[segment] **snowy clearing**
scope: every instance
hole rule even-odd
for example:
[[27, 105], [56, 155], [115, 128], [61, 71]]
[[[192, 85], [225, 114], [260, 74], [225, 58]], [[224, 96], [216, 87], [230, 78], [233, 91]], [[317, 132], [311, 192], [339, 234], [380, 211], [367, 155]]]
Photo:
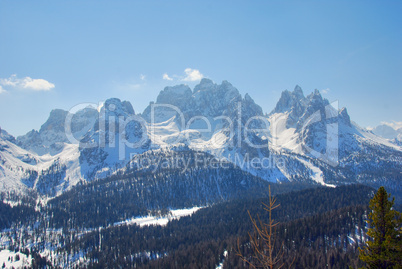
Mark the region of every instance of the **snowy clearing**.
[[28, 257], [24, 254], [20, 252], [13, 252], [9, 250], [5, 249], [0, 251], [0, 266], [2, 266], [2, 268], [22, 268], [27, 267], [28, 269], [31, 265], [31, 256]]
[[171, 210], [169, 216], [163, 217], [150, 216], [133, 218], [120, 222], [118, 222], [113, 225], [116, 225], [114, 226], [127, 224], [128, 225], [136, 224], [140, 226], [140, 227], [144, 226], [155, 225], [165, 226], [170, 221], [175, 219], [179, 219], [182, 217], [186, 216], [190, 216], [197, 211], [204, 207], [194, 207], [192, 208]]

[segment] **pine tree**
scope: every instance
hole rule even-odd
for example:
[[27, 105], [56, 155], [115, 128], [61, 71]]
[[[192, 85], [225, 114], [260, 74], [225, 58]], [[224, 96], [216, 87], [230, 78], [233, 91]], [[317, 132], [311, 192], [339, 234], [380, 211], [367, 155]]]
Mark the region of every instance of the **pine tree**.
[[369, 215], [369, 219], [368, 221], [369, 227], [367, 235], [371, 238], [363, 249], [359, 249], [360, 254], [359, 256], [362, 261], [366, 262], [368, 268], [402, 268], [402, 230], [401, 226], [402, 222], [402, 214], [393, 209], [395, 197], [390, 201], [389, 199], [391, 195], [387, 193], [384, 187], [380, 187], [376, 194], [370, 202], [370, 208], [372, 212]]

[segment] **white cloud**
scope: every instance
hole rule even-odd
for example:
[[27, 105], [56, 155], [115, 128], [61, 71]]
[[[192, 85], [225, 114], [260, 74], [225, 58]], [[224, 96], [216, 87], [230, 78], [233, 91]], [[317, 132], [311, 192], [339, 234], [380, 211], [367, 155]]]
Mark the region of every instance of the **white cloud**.
[[2, 79], [0, 77], [0, 86], [11, 87], [20, 89], [24, 89], [36, 91], [48, 91], [54, 88], [55, 86], [54, 84], [46, 80], [42, 79], [33, 79], [30, 77], [19, 78], [14, 74], [8, 78]]
[[183, 71], [186, 73], [186, 77], [182, 80], [185, 81], [196, 81], [201, 80], [204, 76], [204, 75], [200, 73], [200, 71], [196, 69], [187, 68]]
[[144, 81], [146, 78], [147, 77], [143, 74], [141, 74], [140, 77], [140, 79]]
[[2, 86], [0, 86], [0, 94], [4, 93], [8, 92], [2, 88]]
[[4, 86], [8, 86], [15, 87], [17, 86], [17, 80], [18, 80], [15, 74], [12, 75], [8, 78], [4, 79], [0, 78], [0, 85]]
[[56, 86], [54, 84], [47, 81], [43, 79], [33, 79], [29, 77], [27, 77], [23, 79], [23, 83], [22, 84], [24, 89], [31, 89], [37, 91], [47, 91], [52, 89]]
[[324, 89], [321, 91], [323, 94], [328, 94], [330, 91], [330, 89], [328, 88]]
[[185, 76], [174, 75], [170, 76], [166, 73], [163, 74], [162, 78], [165, 80], [171, 81], [175, 79], [182, 81], [190, 81], [188, 82], [198, 81], [205, 77], [204, 76], [199, 70], [190, 68], [187, 68], [184, 70]]
[[169, 78], [169, 75], [166, 73], [163, 74], [163, 79], [166, 80], [172, 81], [173, 80], [170, 76]]

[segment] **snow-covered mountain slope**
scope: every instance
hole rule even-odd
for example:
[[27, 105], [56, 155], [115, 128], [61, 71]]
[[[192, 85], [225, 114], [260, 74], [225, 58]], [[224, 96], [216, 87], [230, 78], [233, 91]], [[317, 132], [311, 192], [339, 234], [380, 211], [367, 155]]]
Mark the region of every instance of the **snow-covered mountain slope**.
[[321, 96], [317, 90], [305, 97], [300, 87], [296, 86], [293, 92], [285, 91], [275, 108], [269, 116], [271, 134], [270, 145], [271, 150], [292, 156], [296, 154], [310, 160], [309, 166], [316, 171], [321, 170], [324, 181], [333, 184], [355, 182], [374, 183], [374, 173], [378, 182], [388, 182], [394, 187], [400, 189], [401, 183], [400, 175], [402, 159], [402, 148], [392, 143], [388, 140], [375, 135], [371, 132], [360, 127], [355, 123], [351, 121], [346, 108], [337, 109], [337, 104], [331, 104]]
[[270, 145], [274, 148], [280, 150], [286, 150], [300, 154], [307, 153], [303, 148], [310, 148], [319, 152], [325, 151], [331, 138], [337, 138], [339, 150], [338, 152], [340, 159], [354, 152], [361, 150], [365, 143], [388, 147], [392, 150], [400, 151], [402, 148], [391, 143], [388, 140], [378, 136], [360, 127], [355, 123], [351, 121], [346, 108], [337, 109], [337, 103], [331, 104], [325, 99], [320, 94], [317, 90], [305, 98], [300, 87], [296, 86], [294, 92], [284, 91], [276, 107], [269, 116], [271, 134]]
[[[33, 130], [27, 134], [16, 139], [3, 129], [1, 133], [1, 153], [2, 161], [0, 168], [2, 172], [0, 179], [3, 185], [0, 191], [5, 192], [12, 190], [25, 194], [27, 189], [34, 190], [43, 195], [55, 196], [74, 186], [79, 182], [102, 178], [122, 167], [130, 160], [132, 154], [140, 153], [148, 149], [149, 143], [147, 139], [145, 127], [143, 132], [140, 118], [135, 118], [134, 110], [129, 102], [113, 98], [105, 102], [99, 112], [95, 109], [90, 107], [82, 109], [71, 115], [66, 111], [56, 109], [51, 112], [49, 118], [39, 131]], [[65, 130], [66, 121], [70, 124], [69, 130]], [[73, 137], [68, 137], [70, 132]]]
[[97, 178], [102, 178], [109, 175], [114, 171], [122, 167], [130, 160], [133, 155], [149, 150], [150, 142], [147, 135], [146, 124], [143, 119], [135, 115], [132, 105], [126, 101], [121, 102], [118, 98], [113, 98], [106, 101], [100, 111], [99, 116], [92, 129], [85, 135], [80, 144], [80, 155], [79, 160], [81, 167], [82, 174], [86, 180], [91, 180]]
[[[46, 154], [41, 156], [26, 150], [13, 143], [14, 139], [5, 140], [3, 135], [0, 139], [0, 192], [5, 193], [10, 192], [14, 192], [19, 195], [24, 195], [35, 189], [40, 194], [49, 195], [53, 196], [59, 194], [75, 185], [83, 179], [81, 175], [81, 169], [78, 160], [79, 154], [78, 145], [68, 144], [63, 144], [63, 151], [55, 155]], [[6, 131], [2, 130], [2, 133]]]
[[0, 190], [2, 193], [11, 192], [16, 192], [19, 194], [23, 194], [30, 188], [22, 182], [29, 176], [29, 171], [35, 168], [38, 163], [37, 158], [32, 154], [25, 150], [20, 148], [11, 141], [15, 141], [14, 137], [12, 137], [5, 132], [5, 130], [1, 130], [0, 141]]
[[[331, 104], [316, 90], [306, 97], [298, 85], [293, 92], [284, 91], [276, 106], [269, 116], [265, 118], [260, 107], [247, 95], [243, 98], [233, 86], [225, 81], [219, 86], [206, 78], [192, 90], [184, 85], [166, 88], [161, 92], [156, 101], [147, 107], [142, 115], [148, 122], [148, 132], [153, 145], [166, 147], [183, 144], [194, 150], [203, 150], [219, 158], [227, 159], [243, 169], [270, 181], [287, 181], [302, 180], [315, 182], [324, 185], [332, 185], [351, 181], [345, 177], [352, 174], [344, 171], [339, 171], [338, 166], [350, 169], [350, 165], [356, 165], [357, 160], [351, 161], [351, 156], [361, 156], [358, 162], [366, 163], [364, 156], [374, 155], [375, 149], [381, 148], [381, 153], [377, 158], [395, 165], [400, 163], [399, 155], [401, 148], [361, 128], [351, 121], [346, 108], [338, 109], [337, 104]], [[381, 165], [375, 168], [377, 171], [387, 169]], [[351, 175], [356, 179], [360, 172], [356, 172]], [[254, 126], [248, 125], [253, 117], [256, 121], [251, 121]], [[335, 174], [340, 177], [334, 182]], [[270, 123], [267, 129], [265, 121]], [[220, 115], [224, 117], [216, 119]], [[370, 153], [365, 151], [371, 149]]]
[[373, 133], [384, 138], [388, 139], [392, 139], [397, 138], [399, 134], [402, 134], [402, 127], [399, 131], [395, 129], [390, 126], [385, 124], [380, 124], [382, 125], [377, 126], [371, 130]]
[[[144, 111], [142, 115], [148, 123], [148, 134], [153, 145], [167, 147], [183, 144], [194, 150], [200, 150], [210, 153], [219, 158], [225, 158], [256, 175], [262, 176], [267, 179], [276, 181], [277, 177], [285, 178], [276, 167], [271, 168], [276, 171], [267, 171], [258, 174], [259, 169], [250, 168], [251, 159], [269, 157], [268, 139], [269, 123], [262, 110], [247, 93], [243, 98], [236, 88], [227, 81], [217, 84], [208, 79], [202, 79], [200, 83], [194, 87], [193, 91], [186, 85], [167, 87], [159, 94], [155, 103], [151, 103]], [[274, 177], [271, 173], [278, 174]]]
[[166, 87], [142, 114], [136, 114], [130, 103], [114, 98], [106, 100], [100, 108], [87, 107], [74, 113], [56, 109], [51, 112], [49, 118], [38, 131], [33, 130], [27, 134], [16, 139], [3, 130], [0, 133], [0, 192], [15, 191], [21, 193], [34, 191], [42, 195], [56, 196], [78, 184], [125, 172], [125, 168], [133, 158], [156, 155], [167, 156], [164, 152], [181, 148], [196, 152], [205, 152], [219, 160], [228, 161], [243, 170], [271, 182], [300, 181], [330, 186], [355, 182], [370, 184], [388, 184], [394, 188], [401, 188], [402, 147], [359, 126], [351, 120], [345, 108], [338, 109], [337, 104], [324, 99], [317, 90], [306, 96], [298, 85], [293, 91], [284, 91], [272, 112], [267, 116], [248, 94], [242, 96], [237, 89], [227, 81], [217, 84], [208, 79], [204, 79], [192, 89], [185, 85]]
[[383, 138], [389, 139], [391, 143], [396, 144], [394, 145], [402, 146], [402, 122], [393, 122], [391, 123], [385, 122], [382, 123], [374, 128], [366, 129], [374, 134]]

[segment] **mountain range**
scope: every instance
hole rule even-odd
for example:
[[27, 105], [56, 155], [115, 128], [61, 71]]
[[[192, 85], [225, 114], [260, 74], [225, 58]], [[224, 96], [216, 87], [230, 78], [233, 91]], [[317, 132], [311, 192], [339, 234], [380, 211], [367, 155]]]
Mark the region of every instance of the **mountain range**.
[[368, 130], [381, 137], [392, 140], [394, 144], [402, 145], [402, 123], [400, 122], [396, 122], [390, 123], [384, 122], [374, 128], [368, 128]]
[[[364, 129], [350, 119], [346, 108], [338, 108], [336, 103], [330, 103], [316, 90], [306, 96], [298, 85], [293, 91], [284, 90], [274, 109], [269, 113], [264, 113], [262, 109], [248, 94], [242, 95], [233, 85], [226, 81], [219, 84], [204, 78], [192, 89], [186, 85], [167, 87], [160, 92], [155, 102], [151, 102], [142, 113], [136, 113], [130, 102], [113, 98], [106, 100], [101, 106], [89, 105], [73, 112], [56, 109], [51, 111], [48, 119], [39, 130], [33, 130], [22, 136], [15, 138], [5, 130], [0, 130], [0, 190], [12, 203], [13, 197], [22, 197], [34, 194], [43, 198], [57, 197], [79, 186], [114, 176], [143, 171], [156, 171], [156, 165], [165, 165], [161, 168], [182, 170], [183, 180], [192, 176], [185, 173], [186, 156], [201, 156], [203, 160], [191, 162], [191, 169], [203, 170], [202, 165], [209, 164], [204, 170], [208, 172], [222, 170], [223, 165], [230, 164], [229, 169], [237, 169], [247, 174], [245, 181], [233, 183], [238, 187], [253, 184], [258, 187], [258, 180], [278, 183], [293, 182], [332, 187], [346, 184], [359, 183], [375, 187], [385, 185], [401, 200], [402, 147], [395, 133], [389, 134], [387, 127], [379, 127], [373, 130]], [[205, 188], [209, 191], [219, 192], [223, 185], [215, 181], [217, 188]], [[191, 191], [196, 192], [204, 183], [198, 182], [199, 186]], [[204, 204], [209, 199], [201, 194]], [[221, 197], [232, 196], [227, 193], [217, 196]], [[202, 205], [193, 200], [192, 205]], [[234, 191], [226, 187], [225, 192]]]

